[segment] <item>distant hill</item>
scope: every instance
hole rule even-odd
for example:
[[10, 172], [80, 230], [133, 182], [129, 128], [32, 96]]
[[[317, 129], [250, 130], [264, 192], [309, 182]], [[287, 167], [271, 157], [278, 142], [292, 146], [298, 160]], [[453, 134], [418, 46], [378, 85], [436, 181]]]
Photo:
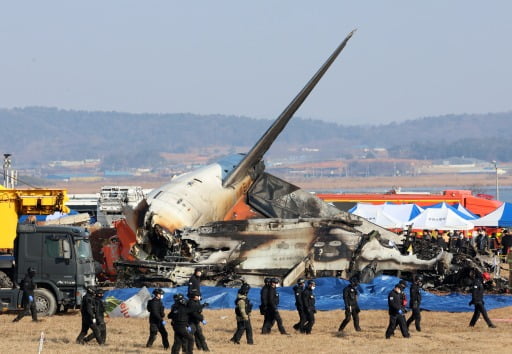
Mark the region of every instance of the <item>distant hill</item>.
[[[115, 112], [89, 112], [40, 107], [29, 107], [13, 109], [0, 109], [0, 153], [12, 153], [20, 165], [36, 165], [53, 160], [76, 160], [92, 158], [100, 158], [110, 165], [123, 161], [136, 167], [153, 166], [162, 162], [160, 153], [194, 152], [211, 155], [212, 147], [219, 147], [218, 151], [246, 151], [270, 125], [272, 121], [237, 116], [178, 114], [134, 114]], [[383, 147], [388, 149], [393, 157], [431, 159], [455, 156], [473, 157], [487, 160], [512, 161], [512, 140], [510, 132], [512, 125], [512, 112], [478, 115], [452, 115], [432, 117], [374, 126], [347, 126], [316, 120], [293, 118], [268, 155], [276, 158], [300, 153], [302, 147], [320, 149], [316, 157], [325, 159], [351, 156], [358, 147]]]

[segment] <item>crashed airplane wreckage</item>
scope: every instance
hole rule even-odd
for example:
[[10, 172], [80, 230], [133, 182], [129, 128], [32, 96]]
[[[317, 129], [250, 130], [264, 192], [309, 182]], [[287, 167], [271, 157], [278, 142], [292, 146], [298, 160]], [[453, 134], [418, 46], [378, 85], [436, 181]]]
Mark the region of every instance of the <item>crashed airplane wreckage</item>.
[[[196, 228], [177, 229], [172, 233], [165, 232], [162, 228], [156, 228], [150, 239], [134, 247], [146, 260], [116, 262], [120, 285], [137, 286], [153, 282], [168, 282], [172, 285], [184, 285], [197, 266], [204, 269], [206, 285], [238, 286], [242, 281], [261, 286], [264, 277], [281, 277], [283, 285], [291, 285], [299, 277], [340, 276], [347, 278], [357, 273], [362, 282], [369, 282], [378, 274], [399, 272], [406, 277], [421, 273], [425, 280], [425, 287], [436, 288], [440, 290], [467, 289], [470, 285], [469, 273], [473, 268], [482, 273], [495, 271], [495, 257], [485, 254], [478, 254], [470, 244], [454, 253], [446, 251], [429, 241], [421, 239], [409, 239], [381, 228], [360, 217], [341, 211], [318, 198], [274, 176], [264, 173], [247, 194], [249, 206], [258, 211], [259, 218], [212, 222]], [[505, 288], [506, 281], [500, 278], [495, 278], [497, 288]], [[410, 243], [416, 251], [413, 255], [406, 253]]]
[[[118, 286], [137, 286], [149, 283], [180, 285], [185, 284], [197, 266], [204, 269], [205, 285], [239, 285], [242, 280], [254, 285], [262, 285], [264, 277], [275, 276], [283, 279], [283, 285], [290, 285], [302, 274], [310, 277], [340, 275], [348, 277], [358, 272], [362, 281], [368, 281], [378, 272], [405, 272], [411, 274], [422, 272], [433, 275], [438, 283], [450, 273], [458, 272], [468, 266], [464, 261], [454, 265], [454, 255], [441, 249], [409, 255], [403, 253], [404, 238], [357, 216], [339, 210], [335, 207], [283, 180], [264, 172], [263, 156], [345, 46], [355, 32], [351, 32], [247, 154], [232, 156], [194, 171], [174, 177], [168, 184], [155, 189], [134, 208], [126, 207], [124, 213], [127, 220], [116, 223], [118, 234], [114, 243], [104, 247], [103, 252], [107, 259], [107, 267], [115, 267]], [[484, 272], [484, 263], [471, 260], [468, 264]]]

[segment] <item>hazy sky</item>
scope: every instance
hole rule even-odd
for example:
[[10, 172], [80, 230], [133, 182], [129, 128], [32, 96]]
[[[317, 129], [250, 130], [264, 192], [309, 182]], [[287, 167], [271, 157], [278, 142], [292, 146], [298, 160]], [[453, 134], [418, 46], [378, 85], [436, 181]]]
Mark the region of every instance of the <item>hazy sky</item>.
[[231, 114], [270, 119], [278, 116], [345, 36], [354, 28], [358, 30], [331, 69], [296, 114], [301, 117], [326, 120], [344, 124], [377, 124], [443, 114], [502, 112], [512, 110], [512, 1], [435, 0], [423, 1], [310, 1], [294, 0], [224, 1], [134, 1], [120, 0], [46, 1], [2, 1], [0, 7], [0, 107], [7, 108], [38, 105], [68, 109], [163, 113]]

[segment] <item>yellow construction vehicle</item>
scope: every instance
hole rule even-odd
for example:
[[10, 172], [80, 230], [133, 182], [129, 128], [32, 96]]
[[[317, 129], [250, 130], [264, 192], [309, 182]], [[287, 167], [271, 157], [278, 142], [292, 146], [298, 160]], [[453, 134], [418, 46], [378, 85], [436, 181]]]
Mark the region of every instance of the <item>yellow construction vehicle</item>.
[[69, 213], [69, 209], [64, 205], [68, 199], [66, 190], [60, 189], [7, 189], [0, 185], [0, 250], [4, 253], [9, 253], [13, 249], [18, 220], [21, 215], [49, 215], [57, 211], [65, 213]]

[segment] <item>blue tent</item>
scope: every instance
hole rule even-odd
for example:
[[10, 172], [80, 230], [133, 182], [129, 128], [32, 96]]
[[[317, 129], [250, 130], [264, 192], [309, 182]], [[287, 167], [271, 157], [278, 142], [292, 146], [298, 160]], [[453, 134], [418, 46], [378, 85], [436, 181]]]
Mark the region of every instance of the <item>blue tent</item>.
[[[359, 303], [362, 310], [387, 310], [387, 295], [398, 282], [398, 278], [390, 276], [379, 276], [370, 283], [366, 284], [360, 284], [358, 288], [360, 293]], [[318, 310], [329, 310], [344, 309], [342, 290], [348, 285], [348, 281], [336, 278], [317, 278], [315, 284], [316, 305]], [[422, 290], [422, 308], [431, 311], [462, 312], [472, 312], [474, 308], [468, 305], [472, 295], [455, 293], [443, 296], [435, 295]], [[233, 308], [238, 289], [217, 287], [202, 286], [201, 290], [204, 302], [209, 303], [209, 309], [215, 309]], [[295, 310], [295, 301], [292, 287], [282, 287], [277, 289], [280, 295], [280, 301], [279, 308], [285, 310]], [[491, 309], [512, 306], [512, 296], [504, 295], [485, 295], [486, 308]], [[141, 289], [135, 288], [110, 290], [106, 293], [105, 297], [112, 296], [120, 300], [126, 300], [137, 293]], [[165, 308], [171, 308], [173, 301], [173, 295], [177, 293], [187, 294], [187, 287], [180, 287], [176, 288], [165, 288], [164, 302]], [[260, 302], [260, 288], [250, 288], [249, 297], [257, 313]], [[409, 293], [407, 288], [407, 297]]]
[[413, 203], [396, 204], [387, 202], [384, 206], [383, 210], [390, 215], [400, 220], [403, 220], [402, 214], [406, 216], [408, 221], [414, 218], [421, 213], [424, 209]]
[[477, 218], [476, 216], [472, 216], [470, 212], [465, 209], [468, 212], [466, 213], [444, 202], [443, 202], [436, 204], [424, 207], [425, 209], [434, 208], [446, 208], [451, 210], [457, 214], [459, 216], [466, 220], [473, 220]]
[[379, 204], [357, 203], [354, 207], [349, 210], [349, 212], [359, 216], [367, 218], [365, 215], [368, 212], [375, 212], [371, 209], [377, 209], [394, 219], [404, 223], [412, 219], [421, 213], [423, 209], [415, 204], [410, 203], [406, 204], [396, 204], [388, 202], [383, 204]]
[[471, 218], [470, 220], [478, 219], [479, 217], [467, 209], [461, 204], [459, 203], [455, 203], [453, 206], [453, 207], [462, 213], [467, 215]]
[[512, 227], [512, 203], [505, 202], [499, 207], [494, 211], [488, 214], [481, 218], [474, 220], [473, 222], [475, 226], [503, 227]]

